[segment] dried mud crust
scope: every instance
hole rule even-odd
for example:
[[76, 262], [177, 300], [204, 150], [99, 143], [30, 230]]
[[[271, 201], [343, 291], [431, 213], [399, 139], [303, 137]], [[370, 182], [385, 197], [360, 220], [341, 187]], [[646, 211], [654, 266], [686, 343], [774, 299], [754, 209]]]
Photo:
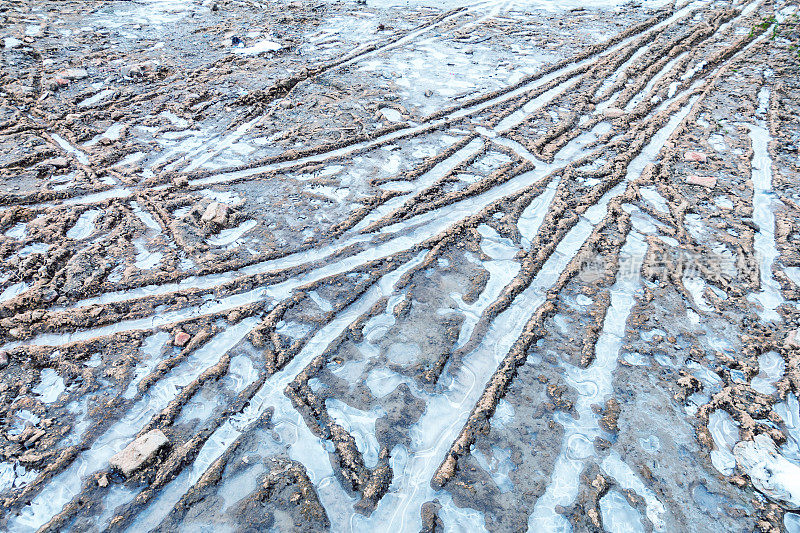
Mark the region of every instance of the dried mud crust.
[[[738, 450], [765, 434], [788, 463], [800, 464], [799, 184], [800, 69], [787, 35], [772, 34], [773, 20], [791, 20], [797, 2], [766, 1], [546, 11], [536, 4], [496, 2], [455, 5], [152, 0], [145, 2], [5, 2], [0, 8], [0, 465], [0, 529], [12, 531], [334, 530], [442, 531], [451, 528], [498, 531], [573, 529], [779, 531], [798, 526], [798, 495], [742, 461]], [[158, 447], [140, 444], [156, 434]]]

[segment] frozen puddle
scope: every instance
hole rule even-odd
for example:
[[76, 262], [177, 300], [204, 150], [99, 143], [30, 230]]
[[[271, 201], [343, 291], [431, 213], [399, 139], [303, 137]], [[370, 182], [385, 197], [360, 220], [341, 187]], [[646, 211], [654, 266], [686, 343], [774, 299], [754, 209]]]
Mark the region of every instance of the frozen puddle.
[[644, 528], [641, 522], [641, 518], [638, 512], [632, 507], [628, 501], [619, 491], [611, 490], [604, 496], [600, 500], [599, 504], [601, 512], [603, 526], [608, 533], [644, 533]]
[[249, 220], [236, 227], [222, 230], [216, 235], [207, 239], [208, 243], [214, 246], [222, 246], [231, 244], [237, 241], [247, 232], [256, 227], [257, 223], [255, 220]]
[[728, 412], [720, 410], [716, 410], [709, 415], [708, 428], [714, 441], [716, 449], [711, 452], [712, 465], [721, 473], [726, 476], [731, 475], [736, 465], [736, 461], [732, 453], [733, 446], [738, 442], [738, 429], [736, 424]]
[[93, 210], [84, 211], [78, 219], [75, 225], [67, 231], [67, 237], [71, 239], [80, 240], [87, 238], [94, 232], [95, 228], [94, 222], [101, 212], [100, 210]]
[[[772, 189], [772, 164], [768, 151], [768, 146], [771, 138], [763, 120], [759, 120], [757, 125], [750, 125], [750, 135], [753, 147], [752, 176], [754, 190], [753, 201], [753, 219], [759, 229], [754, 238], [754, 246], [760, 270], [761, 291], [752, 295], [749, 299], [758, 301], [762, 308], [761, 317], [763, 321], [776, 321], [781, 319], [775, 309], [784, 302], [778, 282], [773, 278], [772, 269], [773, 263], [780, 255], [776, 247], [774, 234], [775, 220], [772, 204], [775, 199]], [[769, 90], [763, 87], [758, 98], [763, 102], [769, 99]]]
[[84, 165], [89, 165], [89, 160], [85, 153], [80, 150], [71, 144], [66, 140], [62, 137], [54, 133], [50, 133], [50, 137], [65, 151], [73, 155], [78, 161], [80, 163]]
[[163, 257], [163, 252], [149, 252], [142, 243], [138, 242], [135, 245], [137, 252], [135, 263], [134, 263], [136, 267], [142, 270], [148, 270], [152, 269], [160, 263]]
[[26, 282], [18, 282], [7, 287], [0, 295], [0, 302], [4, 302], [13, 298], [19, 295], [28, 290], [29, 286]]
[[53, 369], [47, 368], [42, 371], [40, 378], [40, 382], [31, 390], [43, 403], [47, 404], [55, 402], [58, 398], [66, 389], [63, 378], [56, 373]]
[[18, 240], [23, 240], [27, 233], [27, 223], [21, 222], [16, 224], [10, 229], [5, 232], [5, 236]]

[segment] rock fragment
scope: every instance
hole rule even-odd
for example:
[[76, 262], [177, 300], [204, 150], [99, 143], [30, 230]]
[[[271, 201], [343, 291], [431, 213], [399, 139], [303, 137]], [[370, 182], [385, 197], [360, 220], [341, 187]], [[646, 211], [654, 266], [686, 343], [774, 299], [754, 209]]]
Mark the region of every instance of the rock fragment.
[[789, 349], [800, 349], [800, 339], [799, 330], [796, 329], [789, 332], [784, 341], [784, 346]]
[[713, 188], [716, 186], [717, 178], [712, 176], [703, 176], [691, 175], [686, 178], [686, 183], [692, 185], [703, 186], [709, 188]]
[[111, 468], [117, 470], [126, 477], [128, 477], [144, 465], [153, 459], [160, 449], [168, 444], [169, 440], [160, 429], [154, 429], [137, 438], [125, 448], [110, 459], [109, 464]]
[[707, 157], [704, 153], [696, 151], [688, 151], [684, 153], [684, 160], [691, 162], [701, 162], [703, 163], [707, 161]]
[[68, 80], [79, 80], [88, 77], [88, 72], [84, 69], [77, 69], [73, 68], [71, 69], [67, 69], [60, 71], [57, 75], [58, 78], [62, 78]]
[[189, 334], [183, 331], [178, 331], [175, 335], [173, 343], [176, 346], [184, 347], [188, 343], [191, 338]]
[[205, 223], [213, 223], [221, 225], [225, 224], [229, 211], [229, 207], [225, 204], [218, 202], [212, 202], [207, 207], [200, 220]]

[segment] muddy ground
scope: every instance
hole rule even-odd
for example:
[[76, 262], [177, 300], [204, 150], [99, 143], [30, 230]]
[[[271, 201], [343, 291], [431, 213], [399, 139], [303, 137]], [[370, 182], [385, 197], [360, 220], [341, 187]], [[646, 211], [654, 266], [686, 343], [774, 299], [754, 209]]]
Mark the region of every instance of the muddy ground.
[[220, 0], [4, 1], [0, 5], [0, 529], [6, 531], [625, 531], [800, 531], [800, 68], [796, 0], [639, 2], [499, 1], [476, 2]]

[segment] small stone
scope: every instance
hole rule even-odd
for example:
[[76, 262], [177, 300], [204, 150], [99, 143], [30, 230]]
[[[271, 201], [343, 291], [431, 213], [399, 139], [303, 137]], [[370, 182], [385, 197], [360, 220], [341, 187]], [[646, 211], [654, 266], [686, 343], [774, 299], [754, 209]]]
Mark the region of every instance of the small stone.
[[178, 331], [174, 338], [173, 345], [182, 347], [186, 345], [191, 338], [189, 334], [183, 331]]
[[211, 223], [211, 222], [222, 225], [226, 222], [229, 209], [227, 205], [219, 202], [213, 202], [209, 204], [201, 218], [201, 221], [205, 223]]
[[702, 186], [710, 188], [714, 188], [716, 184], [717, 178], [712, 176], [703, 176], [691, 175], [686, 178], [686, 183], [691, 185], [695, 185]]
[[707, 161], [707, 157], [704, 153], [696, 151], [687, 151], [684, 155], [684, 160], [694, 162], [701, 162], [703, 163]]
[[54, 157], [43, 162], [46, 164], [51, 165], [57, 168], [65, 168], [69, 166], [69, 160], [64, 157]]
[[108, 487], [109, 483], [107, 475], [103, 474], [98, 480], [98, 486], [102, 488]]
[[800, 330], [796, 329], [789, 332], [784, 342], [784, 346], [789, 349], [800, 349]]
[[158, 67], [158, 63], [154, 61], [145, 61], [145, 62], [129, 65], [122, 68], [121, 72], [123, 76], [133, 78], [138, 77], [142, 77], [151, 72], [155, 71]]
[[431, 97], [433, 95], [433, 91], [429, 89], [425, 91], [424, 94], [425, 97]]
[[65, 69], [57, 74], [57, 77], [63, 78], [69, 80], [78, 80], [86, 78], [88, 76], [88, 72], [84, 69]]
[[279, 102], [279, 106], [285, 109], [288, 109], [292, 107], [292, 104], [290, 100], [284, 98]]
[[177, 187], [186, 187], [188, 184], [188, 178], [185, 176], [180, 176], [173, 178], [173, 184]]
[[169, 443], [168, 439], [160, 429], [154, 429], [137, 438], [120, 452], [115, 455], [109, 460], [109, 464], [113, 469], [117, 470], [126, 477], [128, 477], [145, 464], [154, 458], [158, 451]]

